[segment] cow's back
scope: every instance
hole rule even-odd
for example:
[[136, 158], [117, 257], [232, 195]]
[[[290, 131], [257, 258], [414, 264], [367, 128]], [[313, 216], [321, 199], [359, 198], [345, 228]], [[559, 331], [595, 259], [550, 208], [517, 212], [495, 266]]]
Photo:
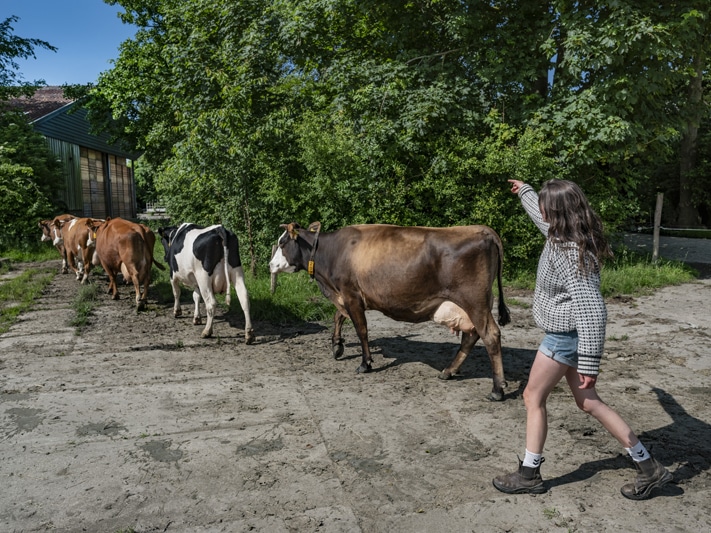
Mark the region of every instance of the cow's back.
[[109, 265], [113, 268], [118, 268], [121, 263], [129, 263], [133, 265], [139, 270], [143, 270], [146, 265], [150, 268], [152, 261], [155, 236], [147, 227], [120, 218], [108, 219], [97, 232], [96, 243], [96, 251], [100, 261]]
[[82, 218], [74, 218], [67, 221], [62, 229], [62, 233], [65, 247], [73, 253], [76, 254], [82, 249], [93, 245], [95, 243], [90, 238], [90, 234], [93, 230], [92, 224], [94, 223], [94, 219], [84, 217]]
[[443, 290], [451, 283], [481, 274], [473, 271], [478, 267], [489, 269], [498, 265], [500, 242], [497, 234], [487, 226], [477, 225], [445, 228], [407, 227], [374, 224], [350, 226], [334, 233], [339, 242], [342, 258], [335, 260], [338, 267], [348, 265], [361, 283], [378, 283], [378, 292], [388, 287], [381, 287], [387, 279], [387, 285], [397, 290], [401, 287], [411, 288], [413, 281], [423, 277], [440, 279], [444, 283]]
[[227, 230], [218, 225], [207, 227], [202, 227], [192, 224], [182, 224], [176, 234], [176, 238], [171, 244], [168, 256], [171, 270], [171, 276], [178, 281], [190, 286], [196, 286], [196, 275], [205, 274], [211, 281], [215, 292], [222, 292], [226, 290], [227, 283], [224, 262], [224, 244], [220, 235], [220, 228], [227, 236], [228, 262], [230, 269], [240, 266], [238, 246], [236, 236]]
[[[488, 226], [464, 226], [448, 228], [406, 227], [387, 225], [356, 225], [323, 235], [315, 256], [316, 269], [329, 268], [326, 278], [330, 280], [330, 287], [323, 287], [326, 291], [335, 293], [343, 301], [355, 295], [362, 299], [366, 308], [380, 311], [392, 318], [413, 322], [429, 321], [441, 305], [448, 301], [463, 307], [491, 307], [492, 285], [498, 272], [501, 250], [500, 237]], [[320, 254], [331, 254], [327, 258]]]

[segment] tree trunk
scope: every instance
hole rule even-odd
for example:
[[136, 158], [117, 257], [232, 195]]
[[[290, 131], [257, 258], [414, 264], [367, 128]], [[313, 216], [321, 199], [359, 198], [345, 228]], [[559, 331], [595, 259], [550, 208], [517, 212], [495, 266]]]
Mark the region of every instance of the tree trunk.
[[701, 104], [703, 93], [703, 71], [705, 60], [704, 48], [700, 48], [693, 62], [693, 67], [695, 71], [695, 76], [690, 82], [687, 93], [688, 113], [686, 120], [686, 126], [682, 136], [680, 148], [680, 166], [679, 199], [677, 224], [682, 227], [693, 227], [699, 225], [699, 216], [697, 207], [693, 204], [692, 191], [692, 173], [696, 166], [698, 148], [697, 144], [698, 136], [698, 128], [702, 118], [702, 108]]

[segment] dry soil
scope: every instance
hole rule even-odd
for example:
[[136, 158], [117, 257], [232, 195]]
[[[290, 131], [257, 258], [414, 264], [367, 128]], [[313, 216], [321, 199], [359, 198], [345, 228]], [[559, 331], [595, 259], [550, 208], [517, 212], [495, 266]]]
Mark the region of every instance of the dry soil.
[[594, 420], [576, 409], [568, 390], [561, 384], [549, 401], [550, 428], [542, 472], [549, 491], [541, 495], [505, 495], [492, 488], [492, 477], [514, 469], [524, 446], [525, 413], [521, 395], [541, 333], [532, 322], [529, 294], [506, 294], [514, 322], [503, 329], [504, 368], [509, 385], [504, 402], [490, 402], [491, 374], [486, 352], [479, 344], [456, 379], [442, 382], [436, 376], [455, 354], [459, 342], [442, 326], [398, 323], [370, 312], [370, 336], [375, 355], [374, 373], [356, 375], [360, 350], [352, 326], [346, 329], [346, 354], [336, 361], [330, 354], [329, 324], [280, 325], [256, 322], [257, 343], [245, 346], [240, 313], [219, 314], [212, 339], [201, 339], [186, 302], [182, 319], [172, 317], [172, 302], [160, 302], [152, 291], [147, 312], [135, 314], [130, 287], [122, 286], [119, 302], [104, 295], [105, 278], [92, 276], [103, 290], [89, 325], [80, 331], [68, 325], [79, 286], [71, 275], [59, 275], [36, 304], [0, 341], [0, 531], [173, 532], [503, 532], [556, 531], [695, 532], [711, 530], [711, 279], [667, 288], [648, 296], [609, 300], [608, 340], [598, 387], [601, 396], [627, 419], [653, 453], [674, 475], [675, 481], [646, 502], [626, 501], [618, 489], [635, 475], [625, 451]]

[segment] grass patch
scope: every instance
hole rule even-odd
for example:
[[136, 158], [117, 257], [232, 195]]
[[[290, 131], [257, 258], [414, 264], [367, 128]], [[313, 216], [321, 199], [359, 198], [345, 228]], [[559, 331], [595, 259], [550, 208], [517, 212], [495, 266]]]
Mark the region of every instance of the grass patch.
[[[60, 256], [57, 251], [56, 248], [49, 243], [41, 243], [36, 246], [21, 250], [13, 249], [6, 250], [1, 253], [2, 257], [7, 258], [15, 262], [40, 262], [60, 259]], [[46, 246], [42, 246], [42, 244], [46, 244]]]
[[[332, 320], [336, 309], [330, 301], [322, 295], [316, 283], [310, 281], [307, 272], [299, 272], [294, 274], [283, 273], [278, 275], [276, 292], [272, 295], [270, 291], [271, 283], [268, 273], [256, 277], [246, 274], [246, 281], [247, 288], [250, 295], [250, 307], [253, 320], [265, 321], [280, 324], [307, 321], [314, 321], [319, 322]], [[233, 296], [231, 305], [239, 307], [238, 299]]]
[[89, 323], [89, 318], [93, 309], [97, 303], [98, 285], [94, 283], [86, 285], [81, 285], [76, 297], [71, 304], [75, 312], [74, 318], [70, 321], [70, 325], [78, 328], [78, 332]]
[[529, 290], [533, 291], [535, 288], [535, 283], [536, 279], [534, 270], [529, 272], [518, 272], [513, 276], [505, 278], [502, 280], [504, 288], [524, 290]]
[[[601, 292], [605, 298], [624, 295], [637, 296], [651, 293], [655, 290], [665, 286], [676, 285], [695, 280], [699, 272], [681, 262], [661, 259], [653, 264], [650, 256], [635, 253], [624, 247], [620, 247], [616, 252], [614, 261], [606, 263], [601, 272]], [[504, 288], [533, 290], [535, 286], [535, 271], [520, 272], [511, 277], [504, 280]]]
[[29, 309], [36, 298], [40, 296], [45, 288], [49, 285], [56, 275], [56, 271], [51, 268], [31, 268], [12, 279], [0, 282], [0, 334], [7, 332], [19, 315]]
[[672, 285], [676, 285], [694, 280], [697, 275], [696, 271], [681, 262], [660, 259], [654, 264], [650, 258], [630, 251], [626, 248], [617, 249], [615, 260], [604, 267], [601, 276], [601, 290], [604, 297], [613, 297], [623, 295], [639, 295], [648, 294], [661, 287]]

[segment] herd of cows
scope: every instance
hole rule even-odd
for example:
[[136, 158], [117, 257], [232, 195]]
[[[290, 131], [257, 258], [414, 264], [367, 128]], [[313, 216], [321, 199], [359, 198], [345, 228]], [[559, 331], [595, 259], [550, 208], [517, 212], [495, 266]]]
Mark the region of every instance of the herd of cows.
[[[126, 282], [134, 285], [137, 312], [145, 307], [153, 265], [164, 271], [165, 266], [153, 258], [156, 235], [148, 226], [119, 218], [96, 219], [75, 217], [67, 214], [39, 222], [43, 241], [51, 241], [62, 257], [62, 273], [72, 269], [81, 283], [87, 283], [92, 265], [101, 265], [109, 279], [109, 291], [114, 299], [119, 299], [117, 277], [120, 272]], [[180, 297], [181, 283], [193, 288], [194, 312], [193, 324], [201, 324], [199, 301], [204, 299], [207, 318], [201, 337], [212, 336], [214, 315], [217, 308], [216, 293], [226, 293], [226, 304], [230, 303], [231, 287], [235, 288], [245, 315], [245, 338], [248, 345], [254, 341], [254, 333], [251, 322], [248, 296], [240, 259], [237, 237], [220, 225], [205, 228], [192, 224], [183, 224], [178, 227], [160, 228], [159, 233], [165, 252], [165, 260], [169, 263], [174, 300], [174, 316], [181, 316]]]
[[[348, 226], [332, 232], [321, 232], [320, 223], [316, 222], [305, 228], [296, 223], [282, 225], [283, 232], [269, 266], [272, 273], [306, 271], [336, 308], [331, 350], [336, 358], [343, 354], [342, 326], [347, 318], [352, 321], [361, 344], [362, 360], [357, 372], [370, 372], [372, 363], [365, 310], [376, 310], [395, 320], [417, 323], [431, 320], [444, 325], [461, 337], [460, 348], [449, 366], [440, 373], [439, 378], [448, 379], [456, 374], [477, 341], [481, 338], [490, 359], [494, 381], [490, 399], [503, 400], [505, 383], [502, 360], [500, 327], [511, 321], [504, 301], [502, 283], [503, 246], [497, 232], [486, 226], [463, 226], [444, 228], [408, 227], [380, 224]], [[74, 270], [78, 281], [86, 283], [92, 265], [101, 265], [109, 277], [109, 290], [118, 299], [116, 279], [119, 272], [135, 286], [137, 312], [145, 306], [152, 265], [165, 269], [153, 256], [156, 236], [148, 226], [119, 218], [95, 219], [61, 215], [51, 220], [39, 221], [43, 241], [51, 241], [62, 256], [62, 271]], [[204, 299], [207, 317], [202, 337], [210, 337], [217, 304], [214, 294], [225, 293], [228, 305], [233, 286], [245, 314], [245, 340], [248, 345], [255, 340], [237, 237], [221, 225], [206, 227], [185, 223], [157, 230], [164, 248], [174, 296], [174, 315], [179, 317], [181, 284], [193, 288], [194, 324], [201, 324], [199, 302]], [[494, 281], [498, 284], [498, 324], [492, 315]]]

